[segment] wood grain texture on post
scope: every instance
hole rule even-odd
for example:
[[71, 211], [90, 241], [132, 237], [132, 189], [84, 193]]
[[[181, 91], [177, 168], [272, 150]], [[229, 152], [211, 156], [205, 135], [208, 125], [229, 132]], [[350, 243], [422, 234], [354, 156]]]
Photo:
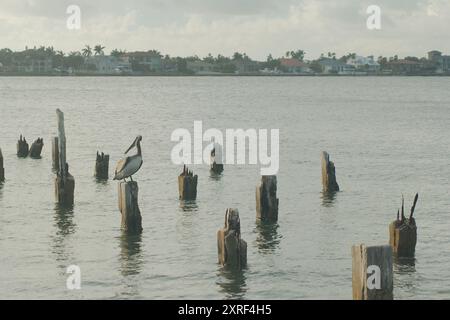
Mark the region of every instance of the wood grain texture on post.
[[401, 214], [399, 210], [397, 213], [397, 219], [389, 225], [389, 242], [393, 250], [393, 253], [398, 257], [403, 257], [410, 258], [414, 257], [415, 253], [415, 249], [417, 241], [417, 227], [416, 222], [413, 216], [417, 202], [418, 198], [418, 194], [416, 194], [413, 204], [411, 208], [410, 214], [409, 218], [406, 218], [404, 212], [404, 198], [402, 201]]
[[2, 152], [0, 147], [0, 182], [4, 182], [5, 180], [5, 176], [4, 165]]
[[29, 150], [29, 146], [25, 138], [21, 134], [20, 137], [17, 143], [17, 156], [21, 158], [25, 158], [28, 156]]
[[119, 183], [119, 192], [118, 196], [119, 202], [119, 208], [122, 217], [121, 224], [122, 227], [126, 232], [134, 234], [142, 232], [142, 219], [141, 214], [138, 203], [138, 192], [139, 190], [137, 182], [133, 181], [124, 182], [124, 181]]
[[60, 204], [66, 205], [70, 205], [74, 203], [74, 199], [75, 181], [74, 177], [69, 173], [69, 166], [66, 160], [66, 140], [64, 124], [64, 115], [62, 111], [58, 109], [56, 111], [57, 115], [58, 127], [58, 146], [59, 164], [59, 168], [57, 172], [57, 176], [55, 180], [55, 192], [56, 198]]
[[195, 200], [197, 196], [197, 188], [198, 176], [193, 174], [193, 172], [189, 170], [186, 166], [183, 166], [183, 171], [178, 177], [179, 195], [179, 199], [182, 200]]
[[103, 154], [105, 153], [100, 153], [97, 151], [96, 161], [95, 170], [95, 175], [98, 179], [102, 179], [107, 180], [109, 176], [108, 172], [109, 170], [109, 155]]
[[352, 246], [352, 278], [353, 300], [393, 300], [393, 264], [392, 249], [390, 245], [378, 246], [366, 246], [363, 244]]
[[231, 209], [231, 208], [226, 211], [224, 228], [220, 229], [217, 234], [219, 263], [223, 266], [238, 269], [246, 268], [247, 262], [247, 243], [241, 238], [239, 213], [237, 209]]
[[52, 166], [54, 170], [58, 171], [59, 169], [59, 148], [58, 137], [53, 137], [52, 142]]
[[339, 186], [336, 180], [336, 177], [335, 166], [333, 162], [329, 160], [330, 158], [329, 154], [323, 150], [321, 158], [322, 170], [322, 177], [323, 191], [326, 192], [335, 192], [339, 191]]
[[270, 176], [262, 176], [260, 185], [256, 187], [256, 214], [257, 218], [266, 221], [277, 221], [278, 215], [279, 200], [277, 197], [277, 178], [274, 174]]
[[33, 159], [40, 159], [41, 157], [41, 153], [44, 145], [43, 138], [38, 138], [38, 139], [34, 141], [30, 148], [29, 152], [29, 156]]

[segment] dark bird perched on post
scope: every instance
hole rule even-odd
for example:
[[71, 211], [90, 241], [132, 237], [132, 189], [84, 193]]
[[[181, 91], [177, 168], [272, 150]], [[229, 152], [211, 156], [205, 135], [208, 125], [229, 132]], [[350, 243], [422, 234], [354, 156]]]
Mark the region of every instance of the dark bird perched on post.
[[132, 144], [125, 152], [126, 155], [132, 148], [137, 147], [137, 154], [127, 157], [123, 159], [119, 160], [116, 167], [114, 180], [124, 180], [129, 177], [133, 181], [132, 177], [141, 167], [143, 163], [141, 147], [142, 136], [138, 135]]

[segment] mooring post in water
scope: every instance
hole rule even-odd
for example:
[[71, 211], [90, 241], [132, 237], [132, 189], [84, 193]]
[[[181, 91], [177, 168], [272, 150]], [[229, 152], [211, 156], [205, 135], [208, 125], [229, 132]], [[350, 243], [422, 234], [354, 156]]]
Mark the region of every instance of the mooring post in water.
[[20, 134], [20, 138], [17, 143], [17, 156], [21, 158], [25, 158], [28, 156], [29, 150], [29, 146], [25, 138], [21, 135]]
[[34, 141], [30, 148], [29, 152], [29, 156], [33, 159], [40, 159], [41, 157], [41, 153], [44, 145], [43, 138], [38, 138], [38, 139]]
[[366, 246], [363, 244], [352, 246], [352, 278], [353, 300], [393, 300], [393, 264], [392, 249], [390, 245], [378, 246]]
[[3, 163], [3, 158], [1, 148], [0, 149], [0, 182], [3, 182], [5, 179]]
[[58, 170], [59, 170], [59, 148], [58, 137], [53, 137], [52, 142], [52, 163], [53, 169]]
[[418, 198], [418, 192], [414, 199], [413, 205], [412, 205], [409, 218], [405, 218], [404, 207], [404, 200], [402, 196], [402, 200], [401, 213], [400, 210], [397, 213], [397, 219], [389, 225], [389, 233], [390, 237], [389, 242], [392, 248], [394, 254], [398, 257], [407, 257], [409, 258], [414, 257], [415, 252], [415, 248], [417, 241], [417, 227], [416, 222], [413, 216], [417, 202]]
[[[222, 159], [222, 154], [220, 148], [219, 150], [219, 146], [215, 146], [212, 150], [211, 152], [210, 161], [210, 169], [213, 173], [218, 174], [222, 173], [224, 169], [224, 167]], [[219, 161], [216, 160], [219, 159]]]
[[184, 164], [183, 169], [183, 171], [178, 177], [179, 192], [179, 196], [180, 200], [195, 200], [197, 196], [197, 188], [198, 176], [193, 174], [192, 170], [191, 172]]
[[98, 179], [102, 179], [107, 180], [109, 175], [108, 173], [109, 169], [109, 155], [105, 155], [104, 152], [100, 153], [97, 151], [96, 161], [95, 170], [95, 175]]
[[260, 185], [256, 187], [256, 213], [257, 219], [264, 221], [273, 221], [273, 222], [278, 220], [278, 212], [279, 200], [277, 197], [277, 179], [276, 175], [271, 175], [269, 176], [262, 176]]
[[73, 176], [69, 173], [69, 166], [66, 160], [66, 141], [64, 123], [64, 114], [58, 108], [56, 111], [57, 115], [58, 127], [58, 142], [59, 168], [57, 172], [57, 176], [55, 180], [55, 192], [56, 198], [60, 204], [66, 205], [70, 205], [74, 203], [74, 198], [75, 180]]
[[128, 233], [134, 234], [142, 232], [142, 219], [141, 214], [138, 203], [138, 185], [136, 181], [123, 181], [119, 183], [119, 192], [118, 196], [119, 200], [119, 209], [121, 213], [122, 218], [121, 223], [122, 228]]
[[225, 217], [225, 224], [224, 228], [220, 229], [217, 234], [218, 242], [218, 254], [219, 262], [222, 266], [240, 269], [245, 268], [247, 264], [247, 243], [241, 237], [240, 221], [238, 209], [229, 208], [226, 212]]
[[322, 165], [322, 178], [323, 190], [324, 192], [328, 192], [330, 193], [339, 191], [339, 186], [336, 180], [335, 167], [333, 162], [329, 160], [330, 156], [329, 155], [326, 151], [322, 151], [322, 160], [321, 158]]

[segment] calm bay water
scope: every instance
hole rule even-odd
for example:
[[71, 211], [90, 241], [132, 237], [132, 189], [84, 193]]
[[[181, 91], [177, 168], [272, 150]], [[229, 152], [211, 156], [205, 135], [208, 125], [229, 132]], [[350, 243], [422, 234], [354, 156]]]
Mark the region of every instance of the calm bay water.
[[[397, 299], [450, 299], [450, 196], [449, 192], [450, 78], [246, 78], [157, 78], [0, 78], [0, 147], [3, 152], [7, 182], [0, 187], [0, 298], [125, 299], [235, 299], [351, 299], [351, 245], [361, 243], [375, 245], [388, 243], [388, 225], [395, 217], [404, 193], [408, 211], [416, 191], [420, 194], [416, 212], [418, 242], [414, 262], [395, 263], [394, 294]], [[177, 177], [181, 169], [170, 161], [172, 131], [177, 128], [193, 129], [193, 120], [202, 120], [204, 128], [280, 128], [280, 170], [278, 175], [279, 221], [275, 226], [258, 226], [255, 220], [255, 187], [259, 179], [259, 168], [255, 166], [227, 166], [221, 179], [212, 178], [206, 165], [192, 167], [199, 178], [197, 202], [184, 204], [178, 200]], [[120, 214], [117, 207], [117, 182], [97, 183], [93, 177], [96, 150], [111, 154], [110, 171], [137, 134], [143, 135], [144, 165], [135, 178], [139, 183], [144, 232], [139, 238], [125, 237], [120, 230]], [[68, 210], [61, 209], [55, 204], [51, 156], [51, 137], [56, 135], [56, 107], [65, 111], [69, 164], [76, 181], [75, 206]], [[242, 236], [248, 243], [248, 269], [236, 274], [222, 271], [217, 262], [216, 231], [223, 226], [225, 209], [236, 206], [240, 211]], [[341, 191], [332, 199], [324, 198], [321, 192], [320, 153], [326, 149], [335, 163]], [[16, 158], [15, 143], [22, 132], [30, 142], [38, 137], [44, 137], [43, 159], [37, 160]], [[80, 266], [82, 274], [82, 290], [66, 290], [66, 267], [73, 264]]]

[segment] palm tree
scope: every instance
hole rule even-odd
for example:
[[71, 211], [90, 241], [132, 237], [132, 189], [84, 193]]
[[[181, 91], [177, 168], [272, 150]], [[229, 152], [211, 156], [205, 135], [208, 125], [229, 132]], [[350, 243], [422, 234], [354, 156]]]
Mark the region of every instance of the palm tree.
[[102, 51], [106, 48], [104, 46], [100, 45], [96, 45], [94, 48], [95, 55], [104, 55], [104, 51]]
[[82, 54], [84, 57], [88, 57], [92, 56], [92, 48], [88, 45], [86, 45], [85, 48], [82, 49]]

